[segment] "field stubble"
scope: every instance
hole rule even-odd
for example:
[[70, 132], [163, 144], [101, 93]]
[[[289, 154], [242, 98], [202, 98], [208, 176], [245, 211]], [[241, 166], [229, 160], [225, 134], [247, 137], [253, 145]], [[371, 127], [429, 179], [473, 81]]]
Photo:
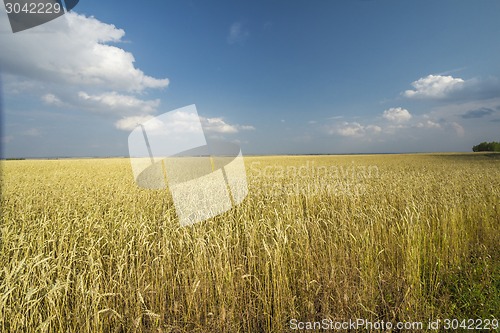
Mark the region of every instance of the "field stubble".
[[0, 256], [0, 332], [174, 332], [195, 331], [250, 332], [287, 330], [291, 319], [311, 321], [327, 318], [338, 320], [361, 318], [390, 321], [426, 321], [431, 318], [498, 318], [500, 305], [500, 160], [493, 155], [409, 155], [245, 157], [250, 194], [242, 203], [226, 213], [189, 227], [179, 227], [171, 197], [166, 190], [142, 190], [134, 185], [128, 159], [2, 161], [2, 210]]

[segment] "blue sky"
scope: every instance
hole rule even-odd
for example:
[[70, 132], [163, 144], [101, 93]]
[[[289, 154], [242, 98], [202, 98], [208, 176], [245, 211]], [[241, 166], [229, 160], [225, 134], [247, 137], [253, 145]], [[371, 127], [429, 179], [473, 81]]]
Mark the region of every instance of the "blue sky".
[[472, 146], [482, 141], [500, 141], [500, 2], [496, 1], [226, 1], [149, 1], [141, 4], [131, 1], [98, 2], [81, 0], [73, 12], [36, 28], [12, 34], [5, 11], [0, 10], [0, 73], [3, 101], [2, 137], [3, 155], [8, 157], [87, 156], [127, 156], [127, 136], [138, 119], [145, 119], [195, 103], [199, 113], [210, 126], [210, 136], [240, 143], [244, 154], [269, 154], [470, 151]]

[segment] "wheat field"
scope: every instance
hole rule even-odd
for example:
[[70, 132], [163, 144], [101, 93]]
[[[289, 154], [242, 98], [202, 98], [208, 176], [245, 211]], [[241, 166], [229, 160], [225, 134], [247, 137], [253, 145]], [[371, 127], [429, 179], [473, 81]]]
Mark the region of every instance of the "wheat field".
[[245, 157], [249, 194], [243, 202], [226, 213], [189, 227], [180, 227], [168, 190], [144, 190], [135, 185], [128, 159], [11, 160], [1, 162], [2, 174], [0, 268], [0, 332], [289, 332], [291, 321], [343, 320], [359, 318], [390, 321], [427, 321], [433, 318], [500, 318], [500, 154], [420, 154], [413, 155], [267, 156]]

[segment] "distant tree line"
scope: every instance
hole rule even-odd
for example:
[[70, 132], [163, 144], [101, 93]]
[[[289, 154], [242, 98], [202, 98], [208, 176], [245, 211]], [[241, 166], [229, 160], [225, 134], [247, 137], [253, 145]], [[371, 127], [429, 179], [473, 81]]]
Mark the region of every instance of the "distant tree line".
[[500, 152], [500, 142], [483, 142], [479, 144], [472, 147], [473, 152], [491, 151]]

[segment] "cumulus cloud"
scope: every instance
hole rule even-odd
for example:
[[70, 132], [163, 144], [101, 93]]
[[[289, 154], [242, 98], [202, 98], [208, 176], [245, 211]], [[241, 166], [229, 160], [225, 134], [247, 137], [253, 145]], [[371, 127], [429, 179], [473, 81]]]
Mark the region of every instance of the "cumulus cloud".
[[136, 127], [140, 124], [144, 123], [153, 118], [152, 116], [148, 115], [144, 116], [137, 116], [125, 117], [119, 120], [115, 123], [115, 127], [122, 130], [129, 131], [133, 130]]
[[114, 92], [105, 93], [97, 95], [91, 95], [85, 92], [79, 92], [78, 97], [82, 105], [93, 110], [119, 114], [141, 114], [141, 115], [154, 113], [161, 102], [159, 99], [151, 100], [143, 100], [139, 99], [134, 96], [121, 94]]
[[382, 117], [392, 122], [400, 123], [405, 122], [411, 119], [413, 117], [412, 116], [408, 110], [400, 107], [395, 107], [397, 108], [390, 108], [384, 111]]
[[255, 128], [249, 125], [242, 125], [234, 124], [234, 125], [226, 123], [222, 118], [201, 118], [203, 129], [210, 133], [220, 133], [224, 134], [235, 133], [239, 132], [241, 130], [254, 130]]
[[382, 128], [376, 125], [369, 125], [365, 126], [357, 122], [341, 122], [343, 123], [328, 128], [328, 134], [335, 134], [346, 137], [361, 137], [367, 134], [374, 134], [382, 132]]
[[119, 47], [125, 35], [125, 31], [110, 24], [104, 23], [95, 18], [71, 12], [50, 22], [20, 33], [12, 34], [4, 11], [0, 11], [0, 32], [0, 44], [2, 48], [0, 55], [0, 65], [7, 78], [6, 86], [11, 88], [7, 91], [12, 94], [25, 93], [39, 96], [44, 104], [62, 108], [72, 108], [124, 117], [114, 124], [119, 129], [131, 129], [139, 122], [146, 121], [148, 115], [155, 113], [160, 104], [160, 99], [149, 100], [142, 98], [140, 94], [148, 89], [158, 89], [168, 87], [169, 79], [149, 76], [135, 66], [135, 60], [132, 54]]
[[244, 28], [243, 23], [239, 22], [235, 22], [230, 26], [228, 35], [227, 40], [229, 44], [241, 43], [245, 41], [249, 36], [250, 35], [248, 31]]
[[366, 125], [366, 130], [373, 133], [380, 133], [382, 130], [383, 129], [379, 126], [375, 125], [368, 125], [367, 127]]
[[412, 90], [407, 90], [402, 94], [406, 97], [411, 98], [428, 98], [435, 99], [444, 98], [448, 96], [448, 95], [461, 89], [464, 87], [465, 81], [460, 78], [455, 78], [451, 76], [433, 75], [428, 75], [427, 77], [421, 78], [411, 83], [414, 89]]
[[147, 122], [146, 127], [148, 131], [153, 131], [165, 133], [189, 133], [198, 130], [200, 122], [203, 130], [209, 134], [217, 133], [222, 134], [230, 134], [239, 132], [241, 130], [254, 130], [254, 126], [246, 125], [230, 124], [226, 122], [221, 118], [211, 118], [199, 117], [199, 118], [192, 114], [179, 111], [175, 111], [170, 113], [169, 112], [168, 122], [163, 122], [157, 118], [150, 115], [124, 117], [115, 123], [115, 127], [122, 130], [132, 130], [140, 124], [143, 124]]
[[420, 128], [441, 128], [441, 125], [438, 123], [431, 120], [429, 120], [422, 122], [418, 122], [415, 126], [415, 127]]
[[70, 108], [90, 111], [95, 113], [119, 116], [139, 116], [143, 117], [146, 115], [155, 113], [160, 105], [160, 99], [148, 100], [142, 99], [130, 94], [121, 94], [114, 91], [96, 94], [92, 94], [82, 91], [77, 92], [71, 91], [61, 91], [61, 95], [56, 95], [52, 93], [48, 93], [41, 96], [41, 100], [46, 104], [60, 108]]
[[139, 125], [143, 125], [149, 134], [162, 135], [173, 133], [183, 134], [200, 132], [202, 129], [200, 125], [200, 118], [195, 114], [181, 110], [177, 110], [155, 117], [149, 115], [124, 117], [115, 123], [116, 128], [124, 130], [131, 130]]
[[[121, 42], [126, 32], [112, 25], [101, 22], [95, 18], [69, 12], [60, 18], [26, 31], [15, 34], [9, 33], [0, 33], [0, 43], [2, 47], [0, 54], [0, 65], [5, 72], [15, 75], [43, 82], [54, 82], [82, 86], [89, 86], [121, 91], [139, 92], [149, 88], [164, 88], [170, 83], [167, 78], [159, 79], [146, 75], [134, 65], [135, 60], [132, 54], [116, 46], [107, 44]], [[1, 32], [10, 30], [6, 17], [2, 17], [0, 25]], [[3, 10], [0, 15], [5, 15]]]
[[43, 102], [49, 105], [62, 106], [63, 104], [63, 103], [56, 95], [50, 93], [43, 95], [42, 98], [41, 98]]
[[381, 116], [389, 122], [376, 123], [376, 119], [372, 119], [372, 123], [365, 123], [354, 121], [337, 122], [323, 127], [328, 134], [361, 139], [367, 138], [370, 139], [375, 136], [379, 139], [382, 139], [388, 135], [392, 136], [403, 131], [411, 131], [415, 135], [419, 135], [415, 131], [419, 129], [442, 129], [445, 125], [448, 127], [453, 126], [442, 119], [438, 120], [428, 115], [419, 115], [414, 117], [408, 110], [400, 107], [386, 109]]
[[204, 127], [208, 132], [227, 133], [234, 133], [238, 132], [238, 129], [233, 125], [228, 124], [225, 122], [220, 118], [203, 118], [203, 121]]
[[364, 134], [364, 127], [360, 124], [356, 122], [344, 122], [341, 127], [337, 128], [337, 133], [341, 135], [342, 136], [360, 136]]

